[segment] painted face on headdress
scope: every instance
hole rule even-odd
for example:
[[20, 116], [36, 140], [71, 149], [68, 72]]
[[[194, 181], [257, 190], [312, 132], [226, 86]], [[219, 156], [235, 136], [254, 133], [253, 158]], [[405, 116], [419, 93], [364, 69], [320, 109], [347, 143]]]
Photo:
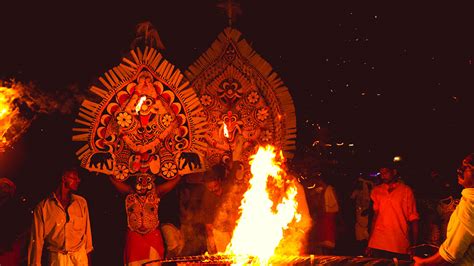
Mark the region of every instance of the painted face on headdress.
[[135, 190], [136, 190], [137, 194], [142, 195], [146, 194], [147, 192], [151, 191], [155, 188], [155, 184], [154, 183], [155, 177], [149, 174], [145, 173], [144, 173], [136, 176]]
[[164, 133], [174, 119], [174, 114], [170, 108], [165, 107], [162, 95], [164, 87], [161, 82], [153, 80], [153, 76], [148, 71], [143, 71], [137, 79], [137, 83], [132, 83], [127, 86], [127, 90], [129, 94], [129, 98], [121, 104], [125, 105], [124, 111], [118, 113], [116, 118], [120, 126], [119, 130], [124, 137], [125, 143], [136, 152], [143, 152], [152, 148], [159, 147], [161, 139], [165, 135]]
[[154, 177], [159, 176], [166, 179], [173, 179], [178, 171], [187, 172], [203, 171], [204, 165], [198, 169], [187, 169], [177, 168], [178, 157], [182, 154], [196, 154], [205, 152], [208, 144], [200, 140], [206, 135], [207, 122], [200, 118], [199, 114], [202, 110], [196, 93], [183, 78], [183, 74], [166, 60], [162, 60], [162, 55], [154, 49], [147, 47], [143, 50], [137, 48], [124, 58], [122, 63], [106, 72], [103, 77], [99, 77], [99, 82], [91, 86], [90, 90], [101, 98], [99, 102], [84, 99], [76, 122], [80, 126], [73, 129], [77, 133], [72, 140], [88, 142], [76, 152], [82, 166], [90, 171], [113, 175], [118, 181], [123, 181], [139, 173], [149, 173], [152, 177], [142, 177], [135, 183], [139, 192], [152, 189]]
[[[231, 153], [243, 162], [245, 176], [250, 176], [250, 168], [247, 162], [253, 148], [270, 144], [282, 149], [288, 159], [292, 157], [291, 151], [295, 149], [296, 129], [296, 119], [294, 106], [290, 93], [269, 63], [257, 54], [237, 30], [226, 30], [219, 35], [208, 51], [203, 54], [186, 72], [187, 77], [196, 91], [204, 108], [201, 117], [207, 121], [209, 126], [205, 140], [211, 147], [206, 152], [205, 157], [209, 165], [225, 162]], [[243, 149], [236, 149], [239, 145], [237, 136], [241, 136], [243, 140]]]

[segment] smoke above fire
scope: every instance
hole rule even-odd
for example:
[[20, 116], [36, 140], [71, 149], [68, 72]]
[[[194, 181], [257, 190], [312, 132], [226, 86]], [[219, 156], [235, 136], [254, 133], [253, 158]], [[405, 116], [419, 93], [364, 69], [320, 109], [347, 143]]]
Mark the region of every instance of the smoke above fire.
[[63, 114], [70, 114], [81, 101], [84, 97], [79, 91], [78, 86], [71, 86], [70, 88], [52, 93], [43, 92], [32, 83], [23, 83], [12, 80], [8, 81], [4, 81], [0, 80], [0, 152], [5, 152], [7, 148], [12, 147], [28, 129], [33, 121], [41, 114], [47, 114], [57, 112]]

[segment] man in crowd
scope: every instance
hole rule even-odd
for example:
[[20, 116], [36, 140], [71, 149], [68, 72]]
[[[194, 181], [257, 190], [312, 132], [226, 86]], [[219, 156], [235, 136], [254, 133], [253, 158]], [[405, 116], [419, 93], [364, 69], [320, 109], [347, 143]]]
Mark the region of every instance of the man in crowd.
[[428, 258], [414, 257], [415, 265], [449, 265], [453, 264], [460, 265], [474, 265], [474, 179], [474, 153], [470, 153], [462, 162], [462, 166], [458, 169], [458, 183], [463, 186], [462, 197], [459, 204], [451, 216], [449, 222], [447, 232], [447, 237], [436, 254]]
[[30, 219], [30, 213], [26, 205], [26, 199], [18, 196], [16, 192], [16, 186], [14, 182], [7, 178], [0, 178], [0, 214], [2, 218], [0, 221], [0, 265], [21, 265], [26, 258], [24, 255], [26, 254], [25, 250], [29, 231]]
[[203, 195], [202, 204], [203, 204], [202, 209], [206, 231], [208, 252], [212, 254], [219, 252], [224, 252], [227, 245], [231, 239], [233, 228], [234, 215], [233, 211], [239, 208], [234, 205], [240, 201], [233, 201], [230, 193], [232, 186], [232, 180], [226, 173], [226, 167], [222, 164], [217, 164], [210, 169], [204, 176], [204, 182], [206, 189]]
[[409, 260], [408, 249], [411, 243], [413, 246], [417, 241], [419, 215], [417, 211], [414, 195], [411, 188], [399, 180], [398, 172], [394, 163], [391, 162], [380, 168], [381, 179], [383, 183], [375, 187], [371, 193], [371, 199], [373, 202], [374, 218], [373, 216], [372, 230], [368, 245], [367, 254], [370, 256], [390, 259], [394, 258], [405, 260]]
[[37, 205], [34, 211], [33, 223], [31, 229], [31, 236], [28, 251], [28, 265], [41, 265], [42, 252], [44, 247], [49, 251], [49, 265], [87, 265], [90, 261], [88, 255], [93, 249], [90, 223], [87, 203], [84, 198], [72, 193], [77, 191], [80, 181], [77, 169], [68, 168], [63, 171], [58, 187], [51, 194]]
[[336, 220], [339, 210], [339, 205], [334, 188], [326, 181], [328, 177], [328, 173], [315, 173], [312, 178], [313, 185], [309, 188], [307, 192], [309, 212], [311, 213], [313, 224], [309, 238], [310, 245], [309, 254], [326, 255], [333, 255], [336, 246], [337, 228], [337, 224]]

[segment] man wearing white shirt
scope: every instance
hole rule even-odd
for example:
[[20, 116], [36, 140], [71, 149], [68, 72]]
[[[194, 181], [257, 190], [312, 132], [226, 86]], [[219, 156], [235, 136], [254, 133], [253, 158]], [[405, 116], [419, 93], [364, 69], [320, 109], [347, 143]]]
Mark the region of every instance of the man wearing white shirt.
[[88, 208], [86, 200], [82, 197], [72, 193], [77, 191], [80, 181], [77, 170], [73, 169], [68, 169], [62, 172], [61, 182], [56, 190], [38, 204], [35, 209], [31, 231], [31, 236], [28, 251], [28, 265], [41, 265], [43, 247], [49, 251], [49, 265], [88, 265], [89, 261], [88, 254], [93, 250]]
[[474, 265], [474, 153], [470, 153], [462, 162], [462, 164], [457, 173], [458, 177], [458, 183], [463, 186], [462, 197], [459, 204], [451, 215], [447, 230], [447, 238], [440, 247], [438, 252], [434, 255], [428, 258], [414, 257], [416, 266], [425, 265]]

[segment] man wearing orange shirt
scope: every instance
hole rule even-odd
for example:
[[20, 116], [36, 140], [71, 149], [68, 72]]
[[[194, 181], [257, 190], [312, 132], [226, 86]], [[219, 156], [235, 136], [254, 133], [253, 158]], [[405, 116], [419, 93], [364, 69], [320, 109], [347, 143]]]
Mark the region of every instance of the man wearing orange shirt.
[[394, 164], [389, 164], [380, 168], [381, 179], [383, 183], [375, 187], [371, 193], [371, 199], [373, 202], [374, 216], [372, 226], [372, 230], [369, 241], [367, 252], [369, 256], [384, 258], [397, 258], [403, 260], [409, 260], [408, 247], [417, 243], [419, 213], [417, 211], [414, 195], [410, 187], [398, 179], [398, 172]]

